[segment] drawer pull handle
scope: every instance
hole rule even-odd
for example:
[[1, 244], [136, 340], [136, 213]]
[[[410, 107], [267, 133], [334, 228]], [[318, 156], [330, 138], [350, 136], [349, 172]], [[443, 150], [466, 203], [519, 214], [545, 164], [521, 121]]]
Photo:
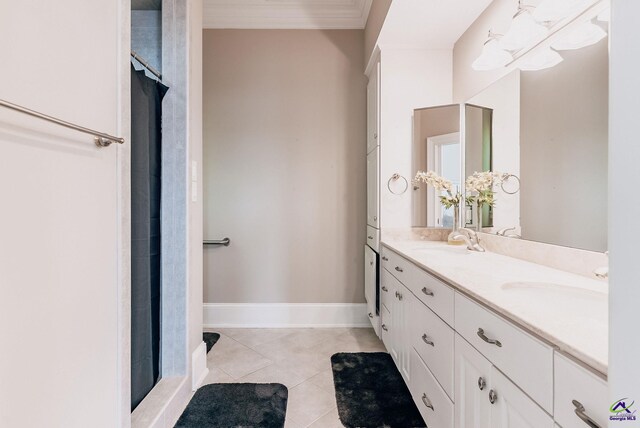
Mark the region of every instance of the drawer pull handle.
[[433, 347], [435, 346], [434, 342], [429, 340], [427, 335], [426, 333], [422, 335], [422, 339], [426, 344], [431, 346]]
[[487, 343], [495, 345], [499, 347], [502, 347], [501, 341], [490, 339], [485, 335], [483, 328], [479, 328], [477, 332], [477, 334], [481, 339]]
[[373, 239], [373, 236], [367, 236], [368, 239], [371, 240]]
[[430, 290], [425, 287], [423, 287], [421, 291], [426, 295], [429, 296], [434, 296], [434, 292]]
[[492, 389], [489, 393], [489, 400], [491, 404], [495, 404], [496, 400], [497, 402], [498, 397], [497, 393]]
[[388, 292], [388, 288], [385, 287], [387, 286], [383, 286], [381, 287], [384, 292]]
[[483, 377], [479, 377], [478, 380], [478, 386], [481, 391], [486, 387], [486, 382], [484, 378]]
[[373, 316], [371, 312], [370, 311], [368, 314], [369, 318], [371, 318], [372, 320]]
[[430, 400], [428, 398], [426, 394], [427, 393], [423, 393], [422, 398], [422, 400], [426, 407], [432, 410], [433, 411], [435, 411], [434, 407]]
[[388, 331], [388, 327], [387, 329], [386, 324], [382, 324], [382, 326], [381, 326], [384, 331]]
[[388, 261], [389, 260], [386, 256], [382, 256], [382, 260], [384, 261]]
[[397, 272], [401, 272], [402, 274], [403, 270], [404, 269], [399, 268], [401, 267], [396, 266], [395, 269]]
[[576, 400], [572, 400], [572, 402], [575, 407], [575, 414], [587, 425], [592, 428], [601, 428], [600, 426], [587, 415], [586, 414], [586, 410], [584, 406], [579, 402]]

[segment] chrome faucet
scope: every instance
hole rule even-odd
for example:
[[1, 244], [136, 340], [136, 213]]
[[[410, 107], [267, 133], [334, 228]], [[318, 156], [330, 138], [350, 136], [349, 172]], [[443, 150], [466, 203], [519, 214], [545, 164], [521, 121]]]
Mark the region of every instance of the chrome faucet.
[[459, 230], [461, 232], [465, 230], [466, 234], [460, 233], [452, 237], [453, 240], [463, 239], [467, 245], [467, 249], [471, 251], [480, 252], [485, 252], [485, 248], [482, 247], [480, 243], [480, 239], [476, 231], [467, 228], [463, 228]]
[[521, 236], [515, 233], [511, 233], [507, 234], [507, 232], [516, 230], [516, 227], [507, 227], [509, 228], [504, 228], [497, 231], [496, 235], [505, 237], [520, 238], [521, 238]]

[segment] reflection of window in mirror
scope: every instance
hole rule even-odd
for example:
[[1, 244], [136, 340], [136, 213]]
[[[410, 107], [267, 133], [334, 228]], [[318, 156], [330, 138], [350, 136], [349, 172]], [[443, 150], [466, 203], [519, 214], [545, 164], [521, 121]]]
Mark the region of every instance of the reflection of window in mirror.
[[[454, 189], [460, 189], [460, 134], [457, 132], [427, 138], [428, 156], [428, 162], [429, 170], [433, 170], [439, 175], [453, 183]], [[444, 196], [446, 192], [432, 191], [430, 201], [433, 208], [434, 221], [436, 226], [449, 228], [453, 227], [453, 208], [446, 209], [440, 202], [439, 197]]]
[[[465, 104], [465, 177], [469, 177], [475, 172], [493, 171], [493, 159], [492, 155], [493, 151], [493, 109], [481, 106]], [[493, 227], [493, 208], [488, 205], [484, 205], [482, 209], [482, 228], [489, 228]], [[477, 216], [475, 211], [478, 207], [475, 204], [466, 206], [465, 226], [475, 228]]]

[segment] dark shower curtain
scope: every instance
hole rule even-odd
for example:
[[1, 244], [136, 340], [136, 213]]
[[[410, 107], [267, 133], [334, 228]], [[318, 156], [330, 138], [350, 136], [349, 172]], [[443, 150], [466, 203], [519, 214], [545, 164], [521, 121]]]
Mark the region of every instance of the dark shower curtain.
[[159, 379], [160, 357], [160, 293], [161, 285], [160, 266], [161, 231], [160, 226], [161, 168], [161, 102], [168, 88], [160, 83], [147, 77], [143, 71], [137, 71], [131, 66], [131, 269], [131, 410], [135, 408], [149, 392]]

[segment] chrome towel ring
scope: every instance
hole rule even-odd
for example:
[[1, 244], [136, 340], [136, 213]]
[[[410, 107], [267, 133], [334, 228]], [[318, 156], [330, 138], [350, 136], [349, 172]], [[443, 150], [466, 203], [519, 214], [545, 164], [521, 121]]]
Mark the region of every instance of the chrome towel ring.
[[[507, 173], [502, 176], [502, 180], [500, 185], [503, 192], [507, 194], [512, 195], [518, 193], [520, 189], [520, 179], [517, 175]], [[505, 182], [507, 182], [510, 178], [514, 178], [517, 182], [517, 186], [515, 190], [511, 191], [506, 190], [504, 186]]]
[[[389, 179], [387, 183], [387, 186], [389, 190], [392, 194], [399, 195], [403, 194], [407, 191], [409, 184], [407, 179], [401, 175], [397, 173], [394, 173]], [[394, 191], [391, 187], [392, 181], [394, 182], [400, 179], [404, 181], [404, 188], [402, 191], [398, 192]]]

